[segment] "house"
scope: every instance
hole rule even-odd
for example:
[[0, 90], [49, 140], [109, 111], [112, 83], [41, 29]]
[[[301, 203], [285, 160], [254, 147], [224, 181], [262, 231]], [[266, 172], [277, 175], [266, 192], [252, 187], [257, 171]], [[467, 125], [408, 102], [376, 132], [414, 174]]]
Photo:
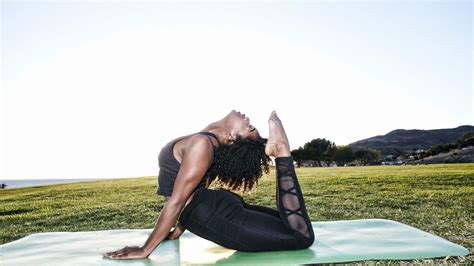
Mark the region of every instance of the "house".
[[383, 160], [382, 165], [401, 165], [404, 163], [394, 155], [388, 155], [384, 157], [384, 162]]

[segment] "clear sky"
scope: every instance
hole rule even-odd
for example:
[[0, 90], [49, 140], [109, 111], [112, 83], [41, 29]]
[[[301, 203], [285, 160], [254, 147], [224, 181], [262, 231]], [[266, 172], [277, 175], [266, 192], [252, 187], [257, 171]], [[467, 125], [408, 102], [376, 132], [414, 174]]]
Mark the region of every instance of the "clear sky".
[[157, 156], [162, 146], [173, 138], [198, 131], [235, 109], [246, 114], [263, 135], [267, 135], [267, 118], [272, 110], [277, 110], [287, 130], [292, 149], [318, 137], [329, 139], [340, 146], [397, 129], [425, 129], [450, 128], [473, 123], [473, 7], [471, 1], [408, 1], [268, 2], [225, 2], [152, 3], [148, 1], [115, 3], [109, 2], [27, 2], [1, 1], [1, 8], [1, 163], [1, 179], [36, 178], [107, 178], [157, 175]]

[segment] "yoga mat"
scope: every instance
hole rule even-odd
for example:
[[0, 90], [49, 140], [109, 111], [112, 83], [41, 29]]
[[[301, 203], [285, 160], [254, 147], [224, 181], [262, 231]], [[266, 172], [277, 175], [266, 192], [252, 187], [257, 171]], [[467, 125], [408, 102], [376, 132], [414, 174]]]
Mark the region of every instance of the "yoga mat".
[[316, 238], [315, 242], [309, 249], [292, 251], [256, 252], [240, 252], [222, 247], [214, 243], [199, 237], [187, 231], [177, 240], [164, 240], [148, 259], [119, 261], [101, 257], [103, 253], [121, 248], [125, 246], [142, 245], [150, 233], [152, 229], [136, 230], [119, 230], [76, 232], [61, 232], [33, 234], [23, 238], [0, 246], [0, 264], [4, 266], [17, 265], [144, 265], [220, 264], [290, 264], [327, 263], [346, 262], [366, 260], [398, 260], [423, 259], [450, 256], [464, 256], [469, 254], [468, 250], [463, 247], [431, 234], [410, 226], [395, 221], [379, 219], [338, 221], [330, 222], [312, 222]]

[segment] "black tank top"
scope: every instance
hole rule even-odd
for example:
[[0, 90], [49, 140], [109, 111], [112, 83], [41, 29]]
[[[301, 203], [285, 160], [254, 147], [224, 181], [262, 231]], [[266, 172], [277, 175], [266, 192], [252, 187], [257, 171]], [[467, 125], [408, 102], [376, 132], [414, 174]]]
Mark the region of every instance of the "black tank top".
[[[180, 167], [180, 163], [176, 159], [173, 154], [173, 148], [176, 143], [184, 138], [179, 138], [168, 143], [162, 148], [158, 157], [159, 166], [158, 183], [158, 187], [156, 193], [159, 195], [167, 196], [171, 196], [173, 189], [174, 184]], [[204, 188], [209, 177], [208, 171], [194, 191]], [[216, 135], [210, 132], [198, 132], [197, 134], [202, 134], [207, 135], [212, 144], [212, 142], [210, 138], [213, 137], [218, 140]]]

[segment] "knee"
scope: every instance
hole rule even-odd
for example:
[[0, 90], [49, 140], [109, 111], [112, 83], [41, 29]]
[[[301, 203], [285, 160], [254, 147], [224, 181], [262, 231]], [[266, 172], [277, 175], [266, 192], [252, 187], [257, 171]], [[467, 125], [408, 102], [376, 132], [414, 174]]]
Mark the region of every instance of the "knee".
[[187, 222], [187, 221], [183, 215], [180, 215], [178, 218], [178, 220], [179, 224], [180, 224], [184, 227], [186, 228]]
[[300, 237], [299, 241], [300, 243], [300, 247], [301, 249], [305, 249], [311, 247], [313, 244], [315, 240], [314, 234], [310, 233], [309, 237], [305, 236]]

